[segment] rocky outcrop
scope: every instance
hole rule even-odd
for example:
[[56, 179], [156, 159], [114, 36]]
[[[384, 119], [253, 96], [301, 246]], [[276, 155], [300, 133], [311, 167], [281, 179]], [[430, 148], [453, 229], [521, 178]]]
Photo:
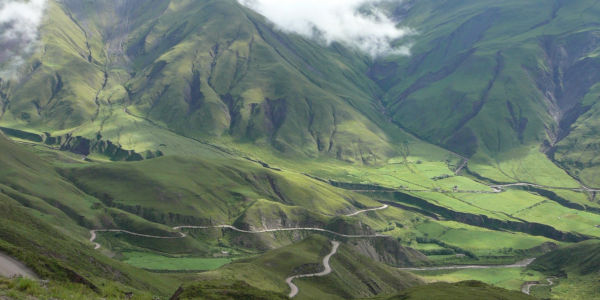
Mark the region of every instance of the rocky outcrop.
[[92, 154], [98, 154], [103, 155], [109, 158], [113, 161], [140, 161], [146, 159], [150, 159], [163, 156], [163, 154], [160, 150], [152, 151], [149, 150], [143, 153], [137, 153], [136, 151], [123, 149], [121, 145], [115, 144], [109, 140], [103, 140], [100, 134], [94, 139], [81, 136], [74, 136], [71, 134], [67, 134], [60, 136], [53, 136], [49, 133], [45, 133], [41, 135], [21, 130], [10, 128], [0, 127], [0, 131], [9, 136], [35, 143], [42, 143], [57, 150], [67, 151], [84, 156]]
[[357, 252], [374, 260], [396, 267], [408, 267], [429, 265], [430, 263], [427, 257], [422, 253], [414, 249], [402, 246], [396, 239], [390, 238], [385, 239], [366, 239], [349, 241], [349, 243]]

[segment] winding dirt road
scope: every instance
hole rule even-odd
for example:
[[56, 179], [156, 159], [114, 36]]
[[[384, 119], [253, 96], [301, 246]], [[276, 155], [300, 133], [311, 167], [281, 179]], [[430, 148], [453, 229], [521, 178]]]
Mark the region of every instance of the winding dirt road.
[[528, 295], [530, 295], [531, 289], [534, 286], [553, 286], [554, 284], [554, 280], [556, 280], [556, 278], [552, 277], [548, 278], [545, 280], [549, 283], [547, 284], [542, 284], [538, 282], [529, 282], [524, 284], [521, 289], [522, 292]]
[[90, 238], [90, 242], [91, 242], [95, 245], [94, 249], [96, 250], [101, 248], [101, 244], [94, 242], [97, 237], [97, 232], [119, 232], [124, 233], [135, 236], [158, 239], [175, 239], [184, 238], [188, 235], [182, 232], [178, 232], [179, 236], [171, 236], [167, 237], [163, 236], [158, 236], [143, 234], [136, 233], [129, 231], [125, 230], [111, 229], [99, 229], [97, 230], [90, 230], [91, 237]]
[[22, 263], [7, 255], [0, 253], [0, 276], [9, 278], [12, 277], [19, 276], [32, 279], [39, 279], [37, 275], [31, 270]]
[[[171, 236], [167, 237], [163, 236], [157, 236], [137, 233], [125, 230], [113, 229], [102, 229], [90, 230], [90, 237], [89, 241], [94, 244], [94, 249], [97, 250], [101, 248], [101, 245], [95, 241], [97, 237], [97, 232], [119, 232], [142, 237], [160, 239], [174, 239], [185, 238], [187, 235], [180, 230], [185, 229], [211, 229], [220, 228], [229, 229], [243, 233], [255, 234], [266, 233], [290, 231], [312, 231], [329, 233], [338, 236], [348, 238], [376, 238], [389, 237], [386, 235], [377, 234], [371, 235], [350, 235], [338, 233], [333, 231], [321, 228], [297, 227], [299, 228], [284, 228], [268, 229], [255, 231], [243, 230], [231, 225], [215, 225], [213, 226], [179, 226], [173, 227], [173, 230], [180, 231], [177, 233], [181, 236]], [[344, 216], [355, 216], [366, 212], [382, 210], [389, 208], [388, 204], [375, 208], [360, 210], [355, 212]]]
[[411, 268], [397, 268], [404, 271], [427, 271], [450, 270], [473, 269], [492, 269], [515, 268], [520, 268], [528, 266], [535, 261], [535, 258], [530, 258], [513, 264], [507, 265], [465, 265], [445, 266], [433, 267]]
[[345, 216], [350, 217], [358, 215], [366, 212], [373, 211], [385, 210], [385, 209], [389, 208], [389, 205], [383, 205], [383, 206], [376, 208], [367, 209], [361, 210], [358, 211], [350, 214], [345, 215]]
[[336, 254], [339, 247], [340, 243], [336, 241], [331, 241], [333, 247], [331, 252], [323, 258], [324, 271], [317, 273], [298, 275], [292, 276], [287, 278], [286, 281], [291, 290], [289, 294], [289, 298], [293, 298], [298, 294], [299, 290], [297, 286], [292, 281], [299, 278], [316, 277], [320, 277], [325, 276], [331, 273], [332, 269], [329, 263], [331, 257]]
[[370, 235], [350, 235], [338, 233], [333, 231], [321, 228], [306, 228], [302, 227], [294, 228], [285, 228], [269, 229], [253, 231], [246, 230], [240, 229], [231, 225], [216, 225], [214, 226], [182, 226], [174, 227], [173, 230], [190, 229], [208, 229], [221, 228], [230, 229], [238, 232], [245, 233], [253, 234], [268, 233], [276, 232], [295, 231], [312, 231], [329, 233], [338, 236], [348, 238], [375, 238], [388, 237], [390, 236], [378, 234]]

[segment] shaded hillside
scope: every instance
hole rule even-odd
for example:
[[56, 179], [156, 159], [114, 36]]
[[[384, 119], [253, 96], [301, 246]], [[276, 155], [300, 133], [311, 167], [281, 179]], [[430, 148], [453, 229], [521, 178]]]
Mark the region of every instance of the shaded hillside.
[[387, 90], [386, 103], [396, 122], [421, 136], [454, 149], [466, 155], [477, 153], [500, 153], [521, 145], [546, 142], [553, 146], [569, 134], [571, 126], [580, 115], [590, 109], [583, 99], [600, 79], [594, 70], [597, 62], [593, 55], [597, 50], [593, 3], [548, 0], [534, 3], [518, 1], [469, 1], [458, 4], [450, 1], [409, 1], [402, 4], [395, 10], [396, 16], [424, 33], [415, 38], [414, 56], [409, 59], [382, 62], [372, 69], [372, 76]]
[[443, 299], [453, 300], [484, 299], [512, 299], [517, 300], [536, 299], [535, 297], [529, 296], [517, 291], [509, 291], [501, 288], [493, 287], [483, 283], [475, 281], [467, 281], [452, 284], [446, 283], [437, 283], [420, 286], [408, 289], [395, 296], [385, 299], [392, 300], [416, 300]]
[[598, 273], [600, 270], [600, 241], [593, 240], [564, 247], [553, 251], [538, 258], [530, 267], [531, 269], [542, 272], [548, 276], [550, 281], [554, 284], [551, 286], [543, 285], [532, 288], [532, 294], [536, 296], [545, 298], [551, 295], [559, 298], [578, 299], [590, 299], [597, 298], [600, 292], [600, 284], [598, 284]]
[[[108, 292], [105, 285], [110, 285], [113, 293], [132, 291], [132, 286], [136, 294], [145, 294], [150, 299], [151, 293], [164, 295], [172, 292], [172, 282], [113, 260], [95, 251], [88, 245], [83, 243], [79, 235], [87, 234], [86, 230], [78, 226], [93, 222], [94, 215], [87, 201], [82, 199], [89, 198], [65, 181], [44, 161], [28, 150], [13, 144], [0, 135], [0, 175], [2, 184], [0, 188], [0, 250], [22, 261], [42, 278], [58, 282], [59, 285], [77, 283], [85, 286], [92, 291], [101, 294]], [[90, 214], [85, 217], [79, 214]]]
[[592, 240], [565, 247], [551, 252], [537, 259], [531, 266], [532, 269], [544, 272], [552, 275], [563, 276], [567, 274], [582, 275], [592, 275], [600, 271], [600, 241], [596, 240]]
[[[243, 160], [233, 159], [218, 159], [208, 160], [174, 157], [170, 156], [141, 162], [106, 164], [62, 169], [61, 173], [83, 191], [100, 199], [105, 206], [119, 208], [154, 222], [175, 226], [182, 225], [232, 224], [239, 217], [254, 228], [270, 228], [282, 225], [318, 225], [323, 223], [327, 215], [337, 215], [353, 211], [355, 205], [361, 207], [378, 205], [374, 201], [364, 196], [332, 187], [326, 184], [301, 175], [285, 171], [277, 172]], [[276, 207], [281, 207], [281, 212], [277, 211]]]

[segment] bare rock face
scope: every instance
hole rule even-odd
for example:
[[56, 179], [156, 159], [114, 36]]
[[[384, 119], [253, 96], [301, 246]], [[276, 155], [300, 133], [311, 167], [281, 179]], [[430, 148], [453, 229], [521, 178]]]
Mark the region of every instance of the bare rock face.
[[395, 239], [387, 238], [385, 239], [367, 239], [352, 241], [348, 243], [359, 253], [380, 262], [397, 267], [401, 267], [420, 266], [429, 264], [429, 260], [425, 255], [418, 251], [401, 245]]

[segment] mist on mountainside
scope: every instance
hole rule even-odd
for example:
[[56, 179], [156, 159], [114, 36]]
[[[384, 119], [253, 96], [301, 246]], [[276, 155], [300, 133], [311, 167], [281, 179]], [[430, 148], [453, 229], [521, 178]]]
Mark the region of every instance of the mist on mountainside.
[[0, 0], [0, 46], [0, 78], [11, 78], [16, 76], [19, 68], [32, 53], [35, 49], [38, 36], [38, 30], [43, 18], [47, 0], [31, 0], [27, 1], [17, 0]]
[[262, 14], [277, 26], [281, 30], [311, 38], [328, 45], [334, 42], [338, 42], [357, 49], [366, 53], [373, 57], [395, 54], [410, 55], [410, 47], [405, 42], [398, 45], [393, 43], [415, 33], [409, 28], [399, 26], [377, 6], [382, 0], [344, 0], [322, 1], [316, 0], [294, 1], [268, 0], [237, 0], [242, 4]]

